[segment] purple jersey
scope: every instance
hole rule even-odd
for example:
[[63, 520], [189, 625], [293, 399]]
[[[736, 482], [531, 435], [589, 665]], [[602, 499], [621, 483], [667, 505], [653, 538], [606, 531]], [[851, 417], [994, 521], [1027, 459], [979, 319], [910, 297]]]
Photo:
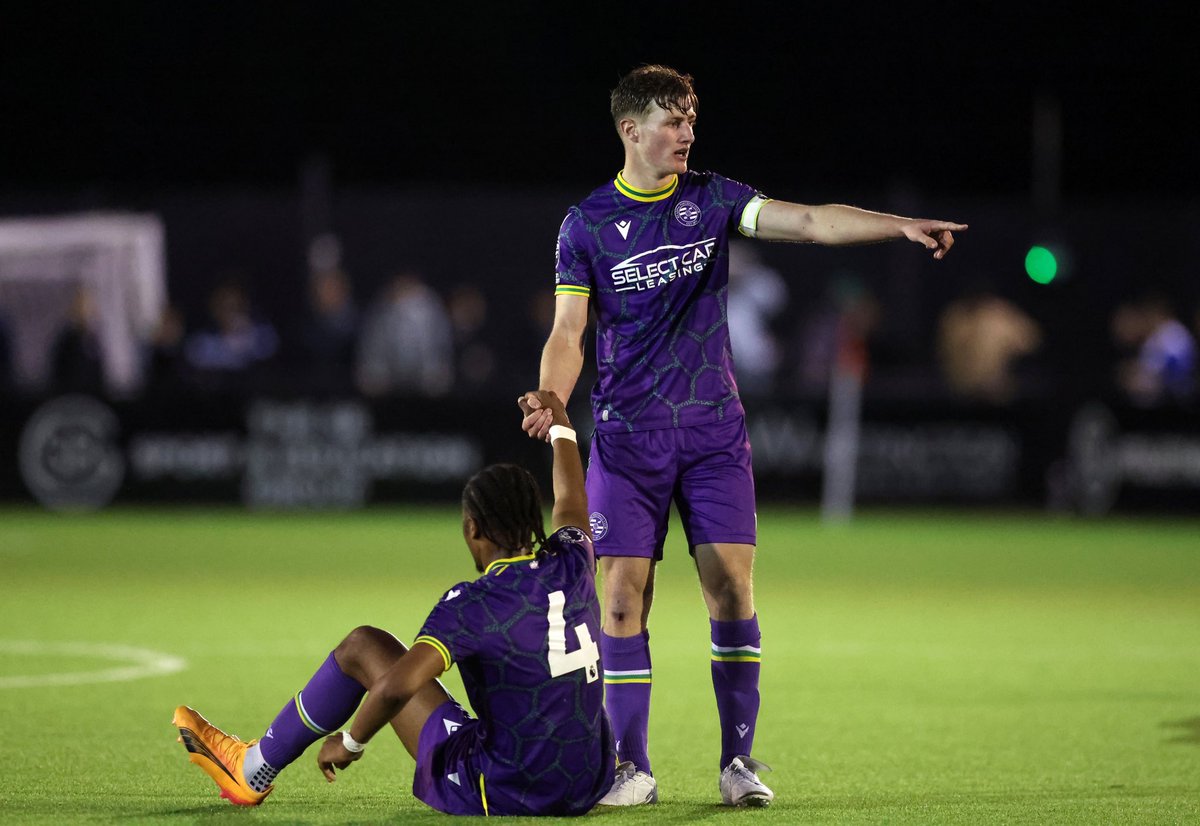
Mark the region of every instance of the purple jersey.
[[649, 192], [632, 188], [620, 175], [569, 210], [558, 238], [556, 295], [589, 295], [598, 319], [597, 340], [598, 379], [591, 395], [596, 428], [600, 433], [680, 427], [716, 422], [744, 413], [736, 387], [727, 320], [728, 242], [731, 231], [753, 232], [758, 209], [766, 199], [753, 188], [710, 172], [687, 172], [659, 191]]
[[614, 742], [603, 707], [603, 685], [599, 677], [600, 608], [594, 584], [595, 566], [591, 541], [579, 528], [565, 527], [554, 533], [538, 553], [494, 561], [478, 579], [453, 586], [432, 611], [415, 641], [429, 644], [440, 650], [448, 666], [457, 661], [468, 698], [480, 724], [473, 729], [474, 735], [448, 744], [459, 753], [446, 755], [447, 763], [465, 764], [477, 775], [466, 779], [471, 787], [484, 789], [488, 813], [511, 815], [566, 815], [586, 813], [611, 787], [615, 762]]

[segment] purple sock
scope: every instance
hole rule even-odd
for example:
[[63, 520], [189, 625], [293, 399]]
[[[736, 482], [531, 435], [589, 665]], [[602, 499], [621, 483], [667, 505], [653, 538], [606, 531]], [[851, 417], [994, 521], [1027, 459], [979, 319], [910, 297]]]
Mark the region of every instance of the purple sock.
[[601, 662], [604, 670], [605, 704], [617, 742], [618, 760], [632, 761], [640, 770], [651, 773], [648, 755], [648, 723], [651, 689], [651, 664], [648, 632], [629, 637], [610, 637], [602, 631], [600, 637]]
[[353, 714], [365, 693], [365, 688], [342, 671], [331, 652], [328, 657], [300, 692], [283, 707], [261, 740], [259, 745], [263, 760], [276, 771], [281, 770], [300, 756], [309, 745], [342, 726]]
[[732, 621], [711, 621], [712, 658], [711, 670], [721, 729], [721, 750], [720, 767], [724, 769], [737, 755], [750, 755], [752, 748], [760, 702], [759, 681], [761, 655], [759, 626], [756, 615], [748, 620]]

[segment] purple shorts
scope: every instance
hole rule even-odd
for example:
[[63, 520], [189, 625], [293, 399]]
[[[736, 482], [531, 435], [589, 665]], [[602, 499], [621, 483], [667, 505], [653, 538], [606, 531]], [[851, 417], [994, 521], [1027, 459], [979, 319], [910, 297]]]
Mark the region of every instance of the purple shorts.
[[436, 810], [452, 815], [484, 815], [479, 782], [480, 770], [472, 764], [470, 747], [477, 737], [475, 729], [480, 723], [456, 702], [449, 700], [433, 711], [420, 732], [413, 784], [413, 795]]
[[755, 498], [750, 445], [743, 416], [716, 424], [622, 433], [596, 434], [592, 438], [587, 476], [587, 490], [595, 549], [598, 556], [627, 556], [662, 559], [671, 502], [675, 501], [691, 553], [697, 545], [709, 543], [756, 544]]

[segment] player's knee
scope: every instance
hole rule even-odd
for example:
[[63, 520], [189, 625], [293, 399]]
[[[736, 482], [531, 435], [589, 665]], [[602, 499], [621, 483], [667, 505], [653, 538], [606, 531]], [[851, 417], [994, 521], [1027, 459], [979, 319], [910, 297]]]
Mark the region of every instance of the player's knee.
[[752, 591], [750, 581], [732, 577], [723, 579], [720, 583], [706, 588], [709, 603], [714, 610], [715, 618], [720, 619], [737, 619], [749, 617], [753, 614], [754, 610]]
[[340, 667], [347, 672], [368, 657], [371, 652], [379, 648], [385, 637], [394, 640], [387, 632], [375, 627], [364, 625], [352, 630], [335, 649], [334, 655]]
[[644, 630], [653, 594], [653, 578], [641, 570], [612, 567], [605, 571], [604, 588], [604, 624], [606, 632], [620, 636], [629, 635]]
[[633, 606], [617, 602], [606, 605], [604, 626], [606, 633], [616, 636], [624, 636], [644, 630], [646, 613], [643, 609], [639, 600], [637, 605]]
[[618, 614], [623, 615], [637, 616], [641, 613], [644, 602], [644, 595], [638, 587], [626, 586], [622, 587], [619, 583], [606, 584], [605, 610], [611, 617]]

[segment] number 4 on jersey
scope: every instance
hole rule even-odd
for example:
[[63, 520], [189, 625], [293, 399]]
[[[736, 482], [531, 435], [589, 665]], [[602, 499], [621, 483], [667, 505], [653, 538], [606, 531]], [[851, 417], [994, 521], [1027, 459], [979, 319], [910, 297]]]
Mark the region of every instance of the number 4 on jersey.
[[558, 677], [580, 669], [585, 670], [587, 682], [594, 682], [599, 677], [599, 651], [586, 624], [581, 622], [573, 627], [579, 643], [579, 649], [568, 653], [566, 649], [566, 627], [564, 615], [565, 596], [563, 590], [548, 593], [549, 604], [548, 611], [548, 663], [552, 677]]

